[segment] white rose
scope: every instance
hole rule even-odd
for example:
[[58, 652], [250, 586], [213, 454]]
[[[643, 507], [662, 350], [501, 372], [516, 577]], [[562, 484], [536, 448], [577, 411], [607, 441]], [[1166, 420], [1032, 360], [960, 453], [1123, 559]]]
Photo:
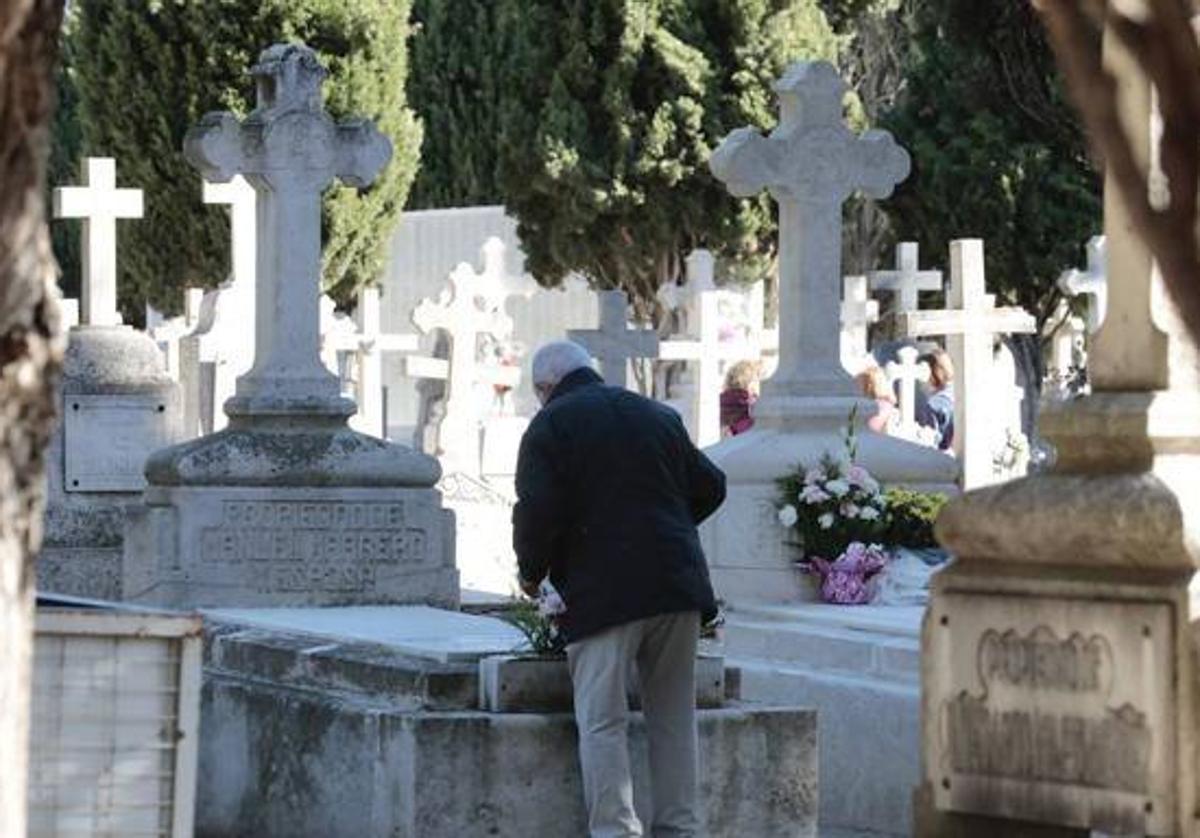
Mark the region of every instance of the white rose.
[[859, 517], [862, 511], [859, 506], [853, 503], [844, 503], [840, 510], [842, 515], [847, 518], [852, 519]]
[[785, 527], [790, 527], [794, 526], [798, 519], [798, 514], [796, 508], [790, 505], [786, 505], [778, 510], [778, 519], [781, 525]]
[[880, 514], [878, 510], [873, 507], [863, 507], [859, 512], [859, 517], [864, 520], [875, 520], [879, 518]]
[[849, 484], [841, 478], [828, 481], [825, 485], [825, 489], [831, 494], [836, 497], [841, 497], [847, 494], [850, 490]]
[[833, 525], [835, 519], [833, 513], [825, 513], [818, 518], [818, 524], [823, 529], [830, 529]]

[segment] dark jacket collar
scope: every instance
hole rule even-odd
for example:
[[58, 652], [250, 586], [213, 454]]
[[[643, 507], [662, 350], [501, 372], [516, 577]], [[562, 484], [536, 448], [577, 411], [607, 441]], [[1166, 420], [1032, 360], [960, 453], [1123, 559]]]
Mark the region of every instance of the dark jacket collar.
[[547, 400], [547, 404], [566, 394], [582, 387], [590, 385], [603, 384], [603, 378], [591, 368], [582, 367], [567, 374], [556, 386]]

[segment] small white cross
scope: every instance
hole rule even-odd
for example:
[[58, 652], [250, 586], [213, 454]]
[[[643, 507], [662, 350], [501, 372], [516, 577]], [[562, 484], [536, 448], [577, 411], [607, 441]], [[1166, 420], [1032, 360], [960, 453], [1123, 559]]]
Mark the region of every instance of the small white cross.
[[1087, 328], [1089, 334], [1096, 334], [1106, 318], [1108, 292], [1106, 270], [1106, 236], [1093, 236], [1087, 243], [1087, 268], [1085, 272], [1073, 268], [1065, 271], [1059, 276], [1058, 287], [1069, 296], [1087, 296], [1092, 297], [1087, 312]]
[[122, 321], [117, 309], [116, 241], [116, 218], [141, 218], [143, 214], [143, 192], [138, 189], [117, 189], [115, 159], [90, 157], [85, 160], [85, 186], [55, 188], [53, 192], [53, 214], [55, 218], [82, 218], [82, 241], [81, 324], [97, 326], [121, 325]]
[[659, 337], [650, 329], [629, 329], [627, 316], [628, 302], [625, 292], [619, 290], [599, 291], [600, 327], [594, 330], [574, 329], [568, 330], [568, 338], [586, 348], [599, 364], [601, 374], [609, 385], [628, 387], [627, 361], [631, 359], [657, 357], [659, 346]]
[[[246, 286], [253, 288], [255, 280], [256, 240], [256, 192], [241, 174], [226, 183], [203, 182], [202, 190], [204, 204], [228, 205], [230, 209], [231, 255], [231, 270], [230, 281], [239, 288]], [[246, 314], [249, 322], [254, 323], [254, 295], [252, 290], [244, 296], [244, 302], [250, 306]]]
[[993, 295], [986, 294], [983, 241], [976, 239], [951, 241], [951, 279], [947, 299], [948, 309], [900, 313], [898, 323], [902, 334], [909, 337], [946, 336], [947, 349], [954, 364], [954, 392], [955, 398], [954, 447], [962, 463], [963, 488], [972, 489], [993, 481], [992, 458], [988, 432], [991, 395], [977, 388], [990, 386], [995, 338], [997, 334], [1031, 333], [1036, 331], [1036, 318], [1017, 307], [996, 308]]
[[911, 428], [915, 423], [916, 383], [929, 381], [930, 373], [928, 365], [918, 361], [919, 353], [915, 347], [906, 346], [900, 348], [897, 352], [898, 361], [887, 364], [885, 370], [887, 377], [893, 384], [898, 381], [900, 383], [898, 400], [902, 427]]
[[869, 326], [879, 320], [879, 303], [869, 297], [867, 278], [861, 275], [843, 276], [843, 298], [841, 306], [841, 326], [842, 356], [843, 364], [849, 368], [860, 363], [868, 352]]
[[918, 244], [915, 242], [900, 242], [895, 249], [895, 270], [875, 271], [870, 273], [870, 286], [872, 290], [891, 291], [896, 295], [896, 312], [907, 312], [919, 310], [919, 291], [940, 291], [943, 287], [942, 272], [937, 270], [919, 271]]

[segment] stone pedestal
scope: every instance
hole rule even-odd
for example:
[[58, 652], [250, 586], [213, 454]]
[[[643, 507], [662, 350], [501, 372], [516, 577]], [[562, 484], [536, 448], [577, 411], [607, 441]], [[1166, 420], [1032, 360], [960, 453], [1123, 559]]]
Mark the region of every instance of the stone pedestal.
[[210, 182], [226, 182], [240, 172], [256, 191], [255, 354], [253, 367], [237, 380], [235, 393], [224, 405], [230, 423], [222, 431], [157, 452], [148, 464], [145, 503], [129, 523], [123, 566], [128, 599], [176, 606], [309, 605], [416, 602], [452, 606], [458, 603], [458, 576], [454, 566], [453, 517], [442, 508], [435, 486], [441, 473], [436, 461], [411, 449], [353, 431], [346, 424], [356, 405], [340, 395], [340, 381], [321, 364], [319, 347], [320, 197], [334, 179], [365, 189], [391, 159], [391, 143], [366, 121], [335, 124], [322, 108], [321, 86], [325, 73], [314, 52], [301, 45], [279, 45], [264, 51], [253, 71], [258, 83], [258, 106], [242, 123], [229, 113], [207, 115], [185, 140], [185, 154]]
[[[938, 538], [958, 559], [935, 579], [923, 630], [923, 783], [916, 796], [919, 836], [1015, 834], [1075, 835], [1091, 830], [1114, 834], [1190, 836], [1200, 834], [1197, 814], [1196, 603], [1192, 577], [1200, 559], [1200, 527], [1196, 506], [1200, 481], [1200, 355], [1166, 296], [1146, 247], [1132, 235], [1128, 211], [1111, 188], [1104, 204], [1110, 279], [1108, 317], [1094, 338], [1091, 369], [1094, 393], [1081, 399], [1047, 404], [1040, 429], [1058, 450], [1054, 472], [967, 494], [946, 506], [937, 525]], [[1118, 80], [1118, 109], [1141, 160], [1154, 161], [1151, 87], [1114, 38], [1105, 45], [1106, 61]]]
[[148, 455], [179, 440], [181, 403], [178, 387], [164, 371], [159, 347], [146, 334], [124, 326], [84, 326], [71, 329], [64, 365], [59, 405], [61, 420], [50, 442], [47, 471], [48, 496], [43, 547], [37, 562], [38, 586], [41, 590], [106, 599], [122, 598], [121, 559], [126, 510], [137, 504], [146, 485], [143, 469]]

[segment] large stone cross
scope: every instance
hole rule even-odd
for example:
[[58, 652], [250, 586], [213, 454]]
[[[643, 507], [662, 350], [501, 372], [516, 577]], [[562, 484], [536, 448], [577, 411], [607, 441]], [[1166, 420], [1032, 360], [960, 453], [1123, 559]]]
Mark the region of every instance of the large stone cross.
[[116, 218], [141, 218], [143, 214], [143, 194], [140, 189], [116, 189], [116, 166], [114, 158], [89, 158], [85, 160], [85, 186], [55, 188], [53, 192], [53, 214], [55, 218], [82, 218], [81, 266], [82, 270], [80, 323], [84, 325], [103, 326], [121, 325], [122, 321], [117, 309], [116, 245]]
[[909, 337], [945, 336], [948, 350], [954, 365], [955, 416], [954, 421], [954, 448], [961, 461], [963, 488], [970, 489], [985, 485], [993, 480], [989, 414], [994, 402], [990, 391], [995, 339], [998, 334], [1031, 333], [1036, 331], [1036, 319], [1022, 309], [1013, 307], [996, 308], [993, 295], [986, 294], [983, 241], [976, 239], [951, 241], [951, 276], [946, 309], [902, 313], [897, 320], [902, 334]]
[[780, 347], [778, 372], [767, 382], [756, 412], [770, 423], [802, 422], [808, 410], [795, 401], [832, 396], [855, 399], [858, 390], [840, 360], [841, 206], [856, 190], [881, 199], [909, 174], [909, 155], [884, 131], [869, 131], [857, 137], [842, 123], [842, 102], [846, 86], [832, 65], [825, 62], [802, 62], [793, 64], [774, 87], [782, 102], [780, 123], [768, 137], [751, 128], [739, 128], [726, 137], [710, 160], [711, 170], [735, 196], [749, 197], [766, 188], [779, 204]]
[[479, 302], [488, 298], [487, 271], [477, 274], [471, 264], [462, 262], [450, 273], [448, 285], [436, 300], [424, 299], [413, 312], [412, 321], [425, 335], [436, 329], [443, 329], [449, 337], [449, 360], [413, 356], [406, 358], [406, 374], [410, 377], [446, 380], [445, 410], [438, 434], [439, 446], [438, 456], [446, 470], [478, 475], [481, 462], [481, 418], [475, 394], [475, 386], [480, 383], [512, 387], [519, 383], [520, 367], [490, 367], [479, 362], [479, 339], [482, 334], [507, 335], [512, 332], [512, 321], [501, 309]]
[[237, 395], [226, 404], [229, 414], [283, 413], [352, 415], [355, 406], [340, 396], [339, 380], [320, 363], [319, 286], [321, 263], [321, 195], [336, 178], [351, 186], [364, 187], [373, 182], [392, 156], [391, 142], [369, 122], [358, 120], [335, 124], [322, 107], [321, 86], [326, 74], [315, 53], [304, 45], [275, 45], [264, 51], [252, 72], [257, 81], [257, 108], [241, 123], [230, 113], [207, 114], [185, 137], [185, 155], [207, 180], [224, 183], [241, 172], [257, 192], [256, 345], [254, 366], [237, 381]]
[[1107, 313], [1108, 288], [1106, 266], [1106, 239], [1103, 235], [1091, 237], [1086, 245], [1087, 257], [1087, 267], [1085, 271], [1072, 268], [1065, 271], [1059, 276], [1058, 287], [1066, 294], [1072, 296], [1091, 296], [1087, 313], [1087, 326], [1089, 334], [1095, 334], [1103, 323]]
[[879, 306], [878, 301], [871, 299], [869, 294], [867, 278], [862, 275], [851, 275], [843, 277], [843, 297], [840, 310], [841, 324], [841, 357], [844, 365], [849, 368], [853, 365], [860, 364], [869, 351], [869, 326], [879, 320]]
[[598, 291], [600, 325], [598, 329], [592, 330], [575, 329], [568, 330], [568, 338], [584, 346], [597, 361], [604, 380], [610, 385], [624, 387], [628, 386], [627, 362], [631, 359], [657, 357], [659, 349], [659, 338], [653, 331], [645, 329], [628, 329], [628, 299], [625, 292], [618, 290]]
[[900, 312], [916, 311], [919, 307], [919, 291], [941, 291], [943, 287], [942, 271], [930, 270], [923, 271], [919, 269], [919, 251], [917, 242], [901, 242], [896, 245], [895, 270], [875, 271], [870, 274], [870, 289], [895, 292], [896, 298], [895, 311]]

